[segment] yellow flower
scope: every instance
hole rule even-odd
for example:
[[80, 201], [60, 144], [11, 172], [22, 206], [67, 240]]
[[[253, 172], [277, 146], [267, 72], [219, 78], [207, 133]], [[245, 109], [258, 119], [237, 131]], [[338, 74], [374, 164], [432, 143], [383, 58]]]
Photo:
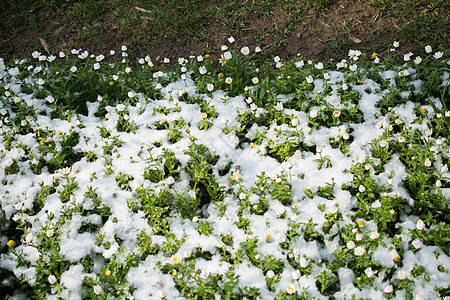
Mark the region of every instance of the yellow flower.
[[114, 84], [113, 80], [112, 82], [111, 80], [109, 83], [110, 86], [113, 86]]
[[45, 143], [45, 141], [44, 140], [40, 140], [40, 145], [44, 145]]
[[205, 57], [207, 59], [209, 59], [211, 57], [210, 54], [206, 54]]
[[173, 257], [172, 261], [175, 263], [178, 263], [178, 257], [174, 256], [176, 257]]
[[224, 78], [224, 74], [223, 73], [219, 73], [218, 76], [220, 79]]
[[9, 240], [7, 243], [8, 247], [10, 247], [10, 248], [15, 246], [16, 244], [14, 240]]
[[7, 140], [4, 142], [5, 146], [8, 146], [10, 142], [8, 141], [10, 140]]
[[108, 276], [112, 275], [111, 274], [111, 272], [112, 271], [109, 270], [105, 271], [105, 275]]
[[365, 221], [362, 220], [358, 221], [358, 225], [359, 227], [363, 227], [365, 223], [363, 222]]
[[269, 235], [268, 233], [266, 237], [268, 238], [266, 239], [268, 239], [272, 238], [271, 237], [270, 233]]
[[422, 108], [421, 111], [422, 114], [425, 115], [429, 112], [428, 111], [426, 108]]
[[164, 209], [164, 210], [168, 210], [169, 208], [169, 206], [165, 206]]
[[371, 56], [373, 58], [375, 58], [378, 54], [374, 52]]

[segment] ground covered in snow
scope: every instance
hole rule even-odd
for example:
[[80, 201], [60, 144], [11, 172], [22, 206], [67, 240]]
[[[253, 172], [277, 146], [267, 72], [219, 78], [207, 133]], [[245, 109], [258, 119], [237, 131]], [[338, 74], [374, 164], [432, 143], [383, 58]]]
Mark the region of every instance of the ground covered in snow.
[[449, 295], [449, 201], [450, 188], [449, 159], [449, 56], [426, 47], [423, 53], [403, 55], [392, 49], [392, 56], [403, 57], [402, 64], [392, 58], [379, 59], [375, 53], [366, 60], [359, 51], [350, 51], [349, 58], [334, 65], [298, 60], [258, 63], [258, 50], [224, 48], [220, 63], [202, 56], [180, 59], [173, 68], [154, 70], [150, 56], [133, 63], [128, 61], [125, 47], [116, 63], [105, 63], [102, 55], [96, 56], [77, 50], [54, 57], [33, 53], [33, 58], [1, 63], [0, 74], [2, 88], [0, 118], [1, 237], [0, 276], [7, 296], [62, 299], [100, 298], [171, 299], [223, 297], [257, 299], [348, 299], [355, 298], [437, 299]]

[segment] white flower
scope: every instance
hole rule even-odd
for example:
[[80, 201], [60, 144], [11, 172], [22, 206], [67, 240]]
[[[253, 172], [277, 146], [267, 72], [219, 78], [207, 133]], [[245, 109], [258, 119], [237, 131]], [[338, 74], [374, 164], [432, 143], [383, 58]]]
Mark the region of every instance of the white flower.
[[246, 46], [244, 47], [240, 50], [242, 54], [246, 55], [247, 56], [250, 52], [249, 48]]
[[309, 112], [309, 116], [312, 118], [316, 118], [318, 115], [318, 111], [315, 109], [314, 109]]
[[361, 241], [363, 238], [363, 234], [359, 233], [357, 233], [355, 237], [355, 238], [357, 241]]
[[323, 75], [325, 80], [329, 80], [330, 78], [330, 77], [329, 73], [324, 73]]
[[438, 59], [442, 58], [443, 54], [443, 52], [439, 52], [441, 51], [437, 52], [432, 56], [437, 59]]
[[20, 73], [18, 68], [16, 67], [14, 68], [12, 68], [8, 70], [8, 73], [12, 76], [16, 76], [20, 74], [18, 73]]
[[37, 81], [37, 84], [40, 85], [46, 84], [45, 83], [45, 81], [41, 78], [40, 77]]
[[432, 47], [430, 45], [426, 45], [428, 46], [425, 46], [425, 52], [427, 53], [431, 53], [432, 51]]
[[357, 246], [354, 250], [354, 254], [357, 256], [363, 256], [365, 253], [365, 248], [361, 246]]
[[385, 287], [384, 292], [387, 293], [392, 293], [394, 289], [393, 286], [394, 285], [389, 285]]
[[72, 66], [70, 69], [71, 72], [75, 73], [77, 71], [77, 67], [76, 66]]
[[48, 229], [46, 232], [47, 237], [49, 237], [49, 238], [53, 236], [54, 234], [54, 230], [52, 229]]
[[210, 93], [211, 92], [214, 90], [214, 84], [212, 83], [208, 83], [207, 85], [207, 89]]
[[255, 52], [258, 53], [262, 51], [260, 47], [256, 46], [258, 47], [255, 47]]
[[294, 270], [291, 274], [293, 280], [298, 280], [300, 278], [301, 274], [299, 270]]
[[414, 59], [414, 63], [417, 65], [421, 63], [422, 62], [422, 58], [419, 56], [418, 56]]
[[295, 293], [296, 291], [296, 286], [292, 283], [290, 283], [286, 288], [286, 292], [291, 295]]
[[163, 62], [167, 64], [170, 63], [170, 59], [168, 58], [164, 58]]
[[302, 68], [304, 65], [304, 61], [302, 60], [300, 61], [295, 63], [295, 66], [298, 68]]
[[277, 63], [281, 61], [279, 60], [281, 60], [279, 56], [275, 56], [274, 58], [274, 62]]
[[420, 240], [416, 239], [412, 241], [411, 245], [416, 249], [420, 249], [422, 246], [422, 242]]
[[383, 148], [385, 148], [387, 146], [387, 142], [385, 140], [381, 140], [379, 143], [379, 146]]
[[26, 126], [28, 123], [26, 120], [21, 120], [21, 126]]
[[113, 80], [118, 80], [119, 78], [119, 76], [118, 75], [114, 75], [112, 76]]
[[206, 73], [207, 71], [205, 66], [201, 66], [199, 69], [200, 74], [202, 74], [202, 75]]
[[173, 185], [175, 183], [175, 179], [171, 176], [170, 175], [167, 179], [167, 184], [169, 185]]
[[300, 257], [300, 262], [299, 260], [300, 267], [305, 268], [309, 265], [309, 261], [304, 257], [302, 257], [304, 256]]
[[50, 95], [45, 98], [47, 102], [52, 103], [53, 103], [55, 99]]
[[306, 77], [306, 80], [308, 84], [312, 83], [314, 80], [312, 75], [310, 75]]
[[298, 125], [299, 124], [299, 120], [297, 118], [293, 118], [291, 121], [291, 125], [294, 127]]
[[334, 111], [333, 113], [333, 117], [338, 118], [340, 116], [341, 112], [339, 111]]
[[357, 68], [357, 65], [355, 64], [352, 65], [348, 68], [353, 72], [355, 72]]
[[69, 175], [71, 171], [71, 168], [69, 167], [64, 167], [66, 168], [59, 169], [59, 173], [63, 175]]
[[400, 44], [399, 43], [398, 41], [394, 41], [393, 46], [396, 48], [398, 48]]
[[40, 52], [36, 51], [32, 52], [32, 56], [35, 60], [36, 59], [40, 56]]
[[118, 104], [116, 107], [117, 111], [121, 112], [125, 110], [125, 105], [123, 104]]
[[426, 167], [430, 167], [432, 164], [431, 160], [428, 158], [427, 158], [424, 163], [424, 164]]
[[235, 41], [234, 37], [230, 36], [228, 39], [228, 42], [231, 44], [235, 42]]
[[53, 285], [54, 284], [58, 281], [57, 280], [55, 276], [53, 275], [49, 275], [48, 278], [48, 282]]
[[94, 70], [96, 70], [100, 69], [100, 64], [99, 63], [95, 63], [93, 67], [94, 67]]
[[222, 45], [221, 47], [221, 51], [225, 51], [229, 48], [225, 45]]
[[228, 51], [226, 52], [222, 55], [226, 58], [225, 59], [229, 60], [233, 57], [232, 56], [231, 52]]
[[98, 285], [95, 285], [93, 288], [94, 292], [96, 295], [100, 295], [102, 292], [102, 287]]
[[227, 84], [231, 84], [233, 80], [231, 77], [227, 77], [225, 80], [225, 81]]
[[418, 219], [416, 225], [416, 229], [420, 231], [424, 230], [425, 228], [426, 227], [424, 222], [420, 219]]
[[253, 77], [252, 80], [253, 84], [258, 84], [259, 82], [259, 81], [258, 77]]
[[274, 108], [278, 111], [279, 111], [283, 110], [284, 106], [283, 108], [283, 103], [282, 102], [278, 102], [275, 106]]
[[354, 241], [351, 240], [346, 243], [347, 248], [351, 250], [352, 249], [354, 249], [356, 245]]
[[267, 270], [266, 276], [270, 279], [274, 277], [275, 275], [274, 271], [273, 270], [269, 270], [268, 272]]
[[376, 230], [374, 231], [372, 231], [369, 236], [370, 239], [374, 240], [378, 238], [380, 236], [378, 231]]
[[407, 272], [403, 270], [400, 270], [398, 273], [398, 277], [401, 281], [402, 280], [406, 279], [407, 275]]
[[359, 192], [362, 193], [367, 189], [362, 185], [360, 185], [359, 188]]
[[378, 271], [373, 271], [371, 267], [367, 267], [369, 268], [366, 268], [364, 272], [368, 278], [370, 278], [374, 276], [377, 272]]
[[315, 64], [315, 68], [319, 70], [323, 69], [323, 67], [324, 67], [322, 62], [318, 62], [320, 63]]
[[436, 186], [436, 187], [440, 188], [442, 186], [442, 182], [439, 180], [437, 180], [435, 184]]
[[414, 53], [408, 52], [410, 53], [404, 54], [404, 61], [410, 61], [410, 59], [413, 54]]

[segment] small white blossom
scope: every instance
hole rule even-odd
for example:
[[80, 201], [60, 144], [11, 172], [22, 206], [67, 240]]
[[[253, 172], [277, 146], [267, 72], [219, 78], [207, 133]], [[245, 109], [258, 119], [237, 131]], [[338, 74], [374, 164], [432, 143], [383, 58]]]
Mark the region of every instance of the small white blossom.
[[102, 287], [98, 285], [95, 285], [93, 288], [94, 292], [96, 295], [100, 295], [102, 292]]
[[424, 222], [420, 219], [418, 219], [416, 225], [416, 229], [420, 231], [424, 230], [425, 228], [426, 227]]
[[392, 291], [394, 290], [393, 285], [389, 285], [385, 287], [384, 292], [389, 294], [390, 293], [394, 292]]
[[354, 250], [354, 254], [357, 256], [363, 256], [365, 253], [365, 248], [361, 246], [357, 246]]
[[245, 46], [245, 48], [244, 46], [241, 50], [241, 53], [245, 55], [245, 56], [249, 55], [250, 52], [249, 48]]
[[56, 277], [53, 275], [49, 275], [48, 278], [48, 282], [52, 285], [56, 283], [57, 281]]
[[352, 249], [354, 249], [356, 245], [354, 241], [351, 240], [346, 243], [347, 248], [351, 250]]
[[428, 46], [425, 46], [425, 52], [427, 53], [431, 53], [432, 51], [432, 47], [430, 45], [426, 45]]
[[437, 52], [432, 56], [437, 59], [438, 59], [442, 58], [443, 54], [443, 52], [439, 52], [441, 51]]

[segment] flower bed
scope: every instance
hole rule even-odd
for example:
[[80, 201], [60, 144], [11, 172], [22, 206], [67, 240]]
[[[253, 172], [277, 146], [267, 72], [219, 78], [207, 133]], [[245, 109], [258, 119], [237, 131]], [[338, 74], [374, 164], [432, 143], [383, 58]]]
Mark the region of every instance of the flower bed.
[[2, 60], [0, 74], [3, 88], [0, 111], [1, 139], [1, 239], [0, 276], [7, 295], [54, 299], [105, 298], [165, 299], [188, 298], [210, 299], [215, 296], [240, 299], [324, 299], [379, 298], [436, 299], [449, 295], [449, 143], [449, 55], [426, 47], [422, 54], [405, 54], [401, 64], [394, 46], [391, 57], [380, 59], [375, 53], [366, 59], [360, 51], [350, 51], [348, 60], [326, 64], [298, 59], [291, 61], [260, 61], [260, 49], [238, 48], [223, 46], [219, 63], [208, 55], [179, 59], [175, 66], [155, 69], [149, 56], [130, 63], [124, 46], [121, 58], [114, 63], [105, 62], [103, 55], [95, 56], [79, 50], [48, 57], [36, 52], [32, 58], [5, 64]]

